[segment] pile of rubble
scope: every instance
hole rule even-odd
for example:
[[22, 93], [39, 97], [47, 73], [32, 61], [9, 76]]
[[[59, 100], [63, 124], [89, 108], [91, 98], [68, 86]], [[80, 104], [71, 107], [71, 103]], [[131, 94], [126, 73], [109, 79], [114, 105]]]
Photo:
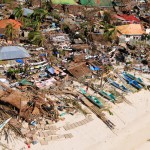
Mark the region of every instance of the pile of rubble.
[[[116, 2], [115, 6], [110, 8], [84, 7], [80, 5], [72, 6], [60, 5], [54, 6], [50, 13], [44, 15], [39, 23], [35, 22], [37, 8], [29, 7], [30, 12], [34, 12], [30, 17], [26, 16], [21, 16], [30, 22], [31, 17], [34, 23], [30, 24], [22, 23], [22, 27], [18, 26], [18, 39], [11, 37], [7, 37], [4, 33], [4, 28], [0, 25], [0, 44], [2, 48], [10, 45], [16, 48], [21, 47], [25, 48], [30, 57], [9, 59], [5, 60], [1, 58], [0, 67], [0, 120], [2, 123], [3, 134], [7, 135], [6, 128], [13, 130], [16, 135], [29, 139], [30, 143], [35, 143], [39, 141], [44, 144], [48, 142], [43, 138], [48, 137], [47, 139], [52, 140], [67, 138], [72, 138], [73, 134], [56, 135], [56, 131], [60, 130], [55, 126], [56, 122], [65, 120], [64, 114], [68, 114], [73, 115], [81, 111], [85, 116], [90, 112], [83, 108], [83, 104], [87, 106], [113, 131], [115, 125], [107, 119], [102, 111], [108, 111], [111, 115], [111, 112], [105, 96], [99, 98], [102, 102], [102, 108], [97, 107], [89, 101], [87, 94], [89, 89], [93, 91], [97, 97], [99, 90], [104, 90], [104, 85], [108, 92], [112, 93], [116, 98], [109, 102], [114, 103], [126, 101], [128, 104], [132, 104], [124, 98], [124, 95], [117, 89], [112, 89], [112, 86], [106, 84], [109, 77], [122, 83], [119, 74], [122, 69], [128, 71], [133, 70], [147, 74], [150, 74], [150, 55], [149, 50], [150, 46], [149, 39], [150, 39], [149, 12], [144, 4], [131, 3], [125, 4]], [[93, 119], [85, 118], [83, 121], [74, 123], [69, 126], [64, 126], [65, 131], [87, 123]], [[0, 11], [5, 14], [7, 9], [12, 9], [5, 4]], [[14, 16], [13, 9], [7, 14], [10, 18]], [[2, 21], [11, 22], [4, 14]], [[86, 92], [81, 92], [81, 88], [86, 88]], [[126, 85], [132, 91], [134, 91], [130, 85]], [[34, 33], [34, 38], [29, 38], [32, 34], [30, 33]], [[19, 23], [23, 21], [18, 17]], [[40, 8], [42, 13], [45, 8]], [[26, 3], [21, 7], [27, 7]], [[0, 47], [0, 55], [2, 54]]]

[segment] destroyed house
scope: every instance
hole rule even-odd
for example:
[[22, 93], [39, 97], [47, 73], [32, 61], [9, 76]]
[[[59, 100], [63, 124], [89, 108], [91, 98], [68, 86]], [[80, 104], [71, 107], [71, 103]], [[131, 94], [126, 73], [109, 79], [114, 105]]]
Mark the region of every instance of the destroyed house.
[[86, 66], [86, 62], [82, 62], [82, 63], [75, 64], [67, 69], [69, 72], [70, 73], [72, 73], [70, 74], [77, 78], [79, 78], [87, 75], [91, 73], [91, 71], [87, 65]]
[[0, 20], [0, 34], [4, 34], [5, 33], [5, 29], [8, 24], [11, 24], [17, 33], [18, 32], [19, 32], [21, 25], [21, 23], [15, 20], [11, 19], [3, 19], [5, 20]]
[[54, 35], [50, 35], [50, 40], [54, 42], [61, 42], [70, 41], [70, 40], [67, 34], [52, 34]]

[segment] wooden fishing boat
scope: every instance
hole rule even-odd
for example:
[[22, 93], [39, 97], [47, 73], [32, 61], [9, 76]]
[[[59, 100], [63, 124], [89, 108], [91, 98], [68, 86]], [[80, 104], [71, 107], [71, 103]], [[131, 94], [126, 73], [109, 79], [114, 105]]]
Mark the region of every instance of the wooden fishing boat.
[[1, 124], [0, 125], [0, 131], [4, 128], [7, 123], [12, 119], [10, 118], [8, 119]]
[[143, 86], [145, 86], [145, 85], [141, 78], [138, 78], [133, 75], [126, 72], [124, 72], [128, 77], [136, 81]]
[[103, 91], [105, 90], [100, 90], [98, 93], [105, 98], [114, 103], [116, 100], [115, 96], [112, 94], [108, 92]]
[[128, 90], [124, 85], [120, 85], [111, 79], [109, 78], [106, 80], [113, 86], [123, 91], [124, 92], [129, 92], [129, 88]]
[[103, 105], [99, 100], [97, 97], [93, 96], [87, 94], [85, 90], [81, 89], [80, 88], [81, 93], [91, 102], [95, 105], [100, 108], [104, 106]]
[[131, 85], [137, 89], [139, 90], [143, 87], [139, 84], [138, 83], [138, 82], [130, 78], [126, 75], [127, 74], [123, 72], [122, 74], [124, 79], [127, 83]]

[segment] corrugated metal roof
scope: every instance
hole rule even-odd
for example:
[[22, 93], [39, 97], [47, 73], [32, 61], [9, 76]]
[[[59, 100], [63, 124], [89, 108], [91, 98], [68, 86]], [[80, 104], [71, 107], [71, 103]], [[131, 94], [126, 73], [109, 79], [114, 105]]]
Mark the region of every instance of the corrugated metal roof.
[[0, 60], [9, 60], [13, 59], [22, 58], [30, 57], [29, 53], [27, 52], [25, 48], [17, 46], [3, 46], [5, 47], [0, 47]]

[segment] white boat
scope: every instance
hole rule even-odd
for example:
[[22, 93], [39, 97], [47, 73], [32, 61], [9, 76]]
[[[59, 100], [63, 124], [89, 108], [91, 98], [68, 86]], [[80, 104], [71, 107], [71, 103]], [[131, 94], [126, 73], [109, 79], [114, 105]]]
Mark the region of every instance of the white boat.
[[9, 119], [8, 119], [1, 124], [0, 125], [0, 131], [2, 131], [2, 130], [5, 126], [11, 119], [10, 117]]

